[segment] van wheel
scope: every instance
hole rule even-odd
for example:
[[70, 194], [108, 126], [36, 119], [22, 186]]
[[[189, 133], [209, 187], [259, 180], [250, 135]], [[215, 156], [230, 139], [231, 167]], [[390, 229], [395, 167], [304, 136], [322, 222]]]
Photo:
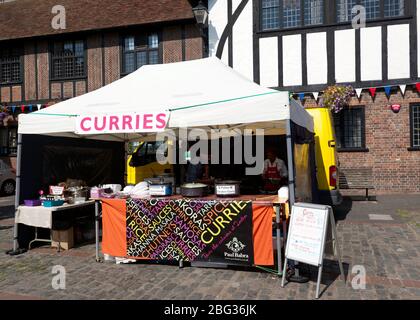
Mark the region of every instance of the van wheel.
[[15, 192], [15, 181], [11, 180], [6, 180], [3, 184], [1, 188], [2, 195], [3, 194], [9, 196], [13, 195]]

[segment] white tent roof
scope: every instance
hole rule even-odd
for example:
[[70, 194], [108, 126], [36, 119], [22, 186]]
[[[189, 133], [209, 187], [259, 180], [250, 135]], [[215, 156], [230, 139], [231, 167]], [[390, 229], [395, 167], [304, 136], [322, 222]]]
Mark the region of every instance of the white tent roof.
[[[167, 64], [147, 65], [119, 80], [92, 92], [56, 104], [36, 112], [19, 115], [19, 134], [41, 134], [70, 137], [76, 137], [76, 119], [78, 115], [119, 113], [170, 112], [168, 128], [190, 128], [194, 127], [209, 128], [258, 126], [263, 129], [284, 129], [284, 120], [289, 119], [313, 132], [313, 119], [296, 100], [289, 101], [289, 92], [281, 92], [260, 86], [242, 76], [215, 57], [197, 60]], [[108, 140], [139, 140], [145, 135], [135, 133], [124, 134], [107, 134], [82, 136], [86, 138]]]

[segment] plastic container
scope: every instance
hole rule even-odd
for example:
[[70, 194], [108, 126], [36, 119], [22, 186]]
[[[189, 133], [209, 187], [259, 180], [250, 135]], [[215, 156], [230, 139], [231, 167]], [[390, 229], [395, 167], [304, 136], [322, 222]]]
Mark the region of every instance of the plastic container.
[[44, 207], [53, 207], [60, 206], [64, 204], [64, 200], [44, 200], [42, 203]]
[[104, 189], [102, 188], [95, 188], [97, 187], [90, 189], [90, 198], [97, 199], [101, 198], [104, 193]]
[[122, 190], [122, 186], [119, 184], [104, 184], [106, 185], [102, 185], [102, 188], [106, 189], [108, 188], [113, 189], [111, 190], [115, 193], [118, 192]]
[[27, 206], [33, 207], [34, 206], [41, 206], [41, 200], [37, 199], [32, 199], [34, 200], [24, 200], [24, 205]]
[[84, 197], [75, 197], [74, 199], [74, 203], [77, 204], [83, 203], [86, 202], [86, 198]]

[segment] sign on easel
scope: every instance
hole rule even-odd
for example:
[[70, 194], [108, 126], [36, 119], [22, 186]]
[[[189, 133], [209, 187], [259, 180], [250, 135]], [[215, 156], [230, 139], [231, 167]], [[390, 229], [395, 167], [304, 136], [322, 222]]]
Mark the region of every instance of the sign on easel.
[[316, 298], [319, 298], [319, 289], [321, 278], [324, 255], [324, 251], [328, 226], [328, 221], [330, 221], [332, 232], [332, 237], [334, 253], [339, 263], [340, 271], [344, 278], [344, 274], [339, 249], [336, 242], [336, 232], [333, 212], [330, 206], [305, 203], [297, 203], [292, 206], [290, 223], [286, 246], [285, 259], [282, 282], [282, 288], [284, 285], [287, 263], [288, 260], [292, 260], [318, 267], [318, 277], [316, 293]]

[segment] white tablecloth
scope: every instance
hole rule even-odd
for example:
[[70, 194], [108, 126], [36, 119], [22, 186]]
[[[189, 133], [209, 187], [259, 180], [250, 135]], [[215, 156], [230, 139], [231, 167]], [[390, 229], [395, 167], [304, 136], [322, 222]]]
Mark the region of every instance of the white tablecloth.
[[31, 226], [52, 229], [52, 212], [65, 210], [84, 206], [95, 203], [92, 201], [85, 201], [87, 202], [76, 204], [65, 204], [61, 206], [57, 207], [51, 207], [51, 208], [40, 206], [33, 207], [23, 206], [19, 206], [16, 212], [15, 219], [15, 223], [19, 223]]
[[29, 207], [23, 206], [19, 206], [16, 212], [15, 218], [15, 222], [31, 226], [51, 229], [52, 225], [52, 208], [48, 208], [41, 206]]

